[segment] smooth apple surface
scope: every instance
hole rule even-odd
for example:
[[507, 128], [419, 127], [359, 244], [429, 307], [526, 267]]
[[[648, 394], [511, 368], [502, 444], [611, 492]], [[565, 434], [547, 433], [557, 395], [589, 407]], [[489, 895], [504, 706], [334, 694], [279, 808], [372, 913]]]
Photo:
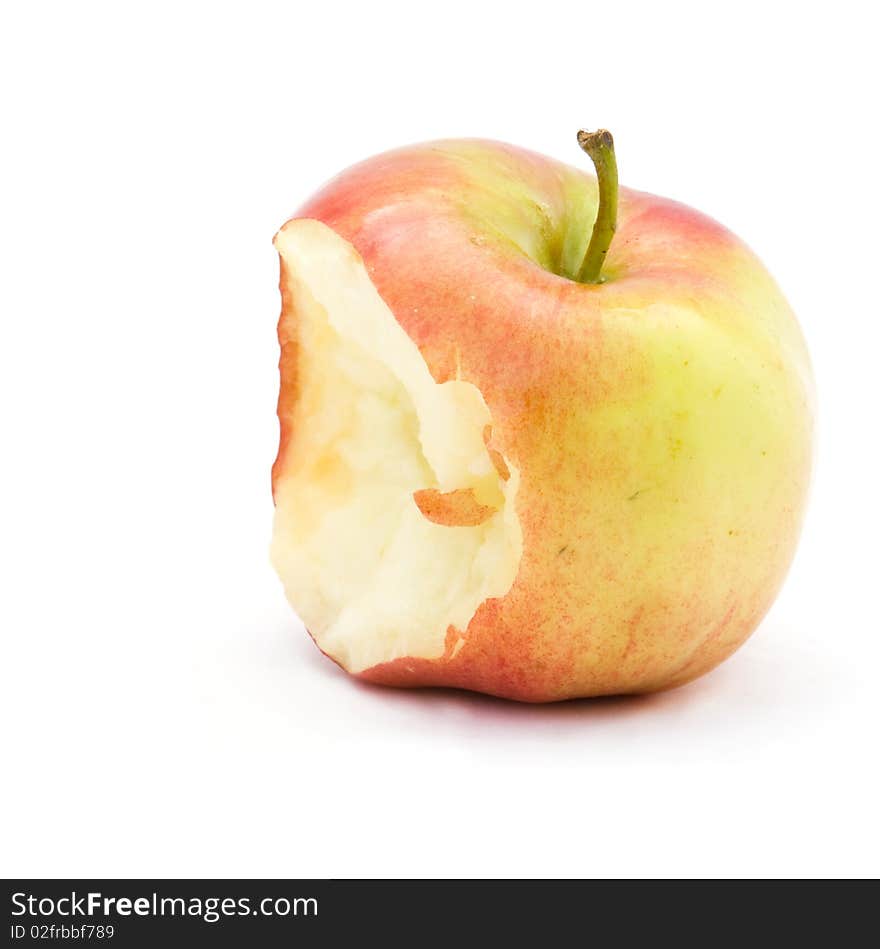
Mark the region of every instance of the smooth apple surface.
[[809, 359], [797, 322], [776, 284], [746, 246], [714, 220], [673, 201], [621, 188], [616, 233], [598, 285], [575, 281], [599, 203], [595, 176], [499, 142], [465, 140], [423, 144], [378, 156], [341, 173], [310, 200], [276, 235], [282, 268], [280, 448], [272, 473], [276, 511], [271, 555], [291, 601], [320, 648], [350, 672], [373, 682], [398, 686], [456, 686], [529, 702], [655, 690], [681, 685], [716, 666], [747, 638], [769, 608], [791, 563], [803, 515], [812, 458], [813, 388]]

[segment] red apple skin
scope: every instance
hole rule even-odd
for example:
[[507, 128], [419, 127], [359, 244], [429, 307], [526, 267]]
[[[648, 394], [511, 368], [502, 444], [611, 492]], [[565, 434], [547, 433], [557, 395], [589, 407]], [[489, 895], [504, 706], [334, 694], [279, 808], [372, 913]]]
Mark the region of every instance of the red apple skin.
[[[458, 376], [478, 386], [494, 418], [490, 445], [519, 469], [522, 478], [516, 503], [523, 534], [523, 554], [515, 582], [506, 596], [482, 603], [465, 631], [450, 629], [442, 659], [401, 658], [360, 672], [362, 679], [389, 686], [453, 686], [528, 702], [671, 689], [702, 675], [735, 651], [758, 625], [780, 588], [796, 547], [809, 482], [812, 453], [812, 384], [809, 360], [795, 319], [765, 268], [739, 240], [715, 221], [677, 202], [621, 188], [617, 231], [599, 287], [582, 285], [543, 267], [481, 221], [481, 208], [492, 202], [523, 235], [561, 217], [574, 192], [596, 196], [593, 176], [520, 149], [492, 142], [456, 141], [413, 146], [367, 160], [333, 179], [294, 216], [321, 221], [354, 245], [382, 298], [419, 349], [437, 383]], [[280, 450], [273, 469], [273, 487], [284, 475], [286, 454], [296, 436], [288, 421], [297, 396], [295, 310], [286, 299], [281, 319]], [[699, 332], [691, 339], [690, 323], [730, 339], [730, 352], [702, 359]], [[751, 368], [732, 405], [725, 394], [738, 360]], [[668, 319], [685, 328], [669, 343], [662, 324]], [[671, 383], [671, 365], [682, 381]]]

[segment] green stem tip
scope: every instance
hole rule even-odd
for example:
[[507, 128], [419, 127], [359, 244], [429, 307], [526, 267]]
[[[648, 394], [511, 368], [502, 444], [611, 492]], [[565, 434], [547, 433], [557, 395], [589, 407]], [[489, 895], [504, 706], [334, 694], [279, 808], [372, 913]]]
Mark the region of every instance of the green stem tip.
[[577, 135], [578, 145], [589, 155], [595, 166], [598, 181], [599, 199], [597, 214], [588, 247], [576, 279], [581, 283], [597, 284], [602, 282], [601, 270], [615, 233], [618, 207], [618, 174], [613, 139], [607, 130], [601, 129], [594, 132], [580, 130]]

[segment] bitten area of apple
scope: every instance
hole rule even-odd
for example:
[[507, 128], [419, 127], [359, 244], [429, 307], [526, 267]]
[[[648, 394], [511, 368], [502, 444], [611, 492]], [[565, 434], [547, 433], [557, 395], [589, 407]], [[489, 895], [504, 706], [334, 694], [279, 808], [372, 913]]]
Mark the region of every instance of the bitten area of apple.
[[271, 556], [289, 597], [320, 648], [352, 674], [403, 657], [431, 659], [443, 657], [449, 628], [465, 631], [478, 607], [487, 599], [505, 595], [514, 581], [522, 551], [522, 537], [515, 506], [519, 472], [485, 444], [492, 417], [477, 387], [462, 381], [435, 382], [418, 350], [379, 295], [353, 246], [317, 220], [288, 222], [275, 239], [281, 257], [285, 312], [281, 327], [282, 344], [295, 350], [296, 396], [284, 421], [296, 435], [285, 451], [283, 473], [275, 483], [276, 511]]

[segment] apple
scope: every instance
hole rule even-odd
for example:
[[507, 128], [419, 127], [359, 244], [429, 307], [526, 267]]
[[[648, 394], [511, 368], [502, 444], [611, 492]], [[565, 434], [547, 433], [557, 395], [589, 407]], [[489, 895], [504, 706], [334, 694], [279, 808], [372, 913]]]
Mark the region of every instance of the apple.
[[771, 605], [792, 559], [802, 521], [812, 460], [813, 386], [809, 358], [796, 319], [771, 276], [743, 243], [714, 220], [679, 203], [618, 186], [612, 138], [602, 131], [578, 136], [596, 166], [596, 176], [510, 145], [478, 140], [441, 141], [394, 150], [347, 169], [312, 197], [274, 238], [281, 260], [279, 449], [272, 473], [275, 513], [271, 556], [290, 602], [322, 651], [355, 677], [390, 686], [451, 686], [532, 702], [672, 688], [711, 670], [745, 641]]

